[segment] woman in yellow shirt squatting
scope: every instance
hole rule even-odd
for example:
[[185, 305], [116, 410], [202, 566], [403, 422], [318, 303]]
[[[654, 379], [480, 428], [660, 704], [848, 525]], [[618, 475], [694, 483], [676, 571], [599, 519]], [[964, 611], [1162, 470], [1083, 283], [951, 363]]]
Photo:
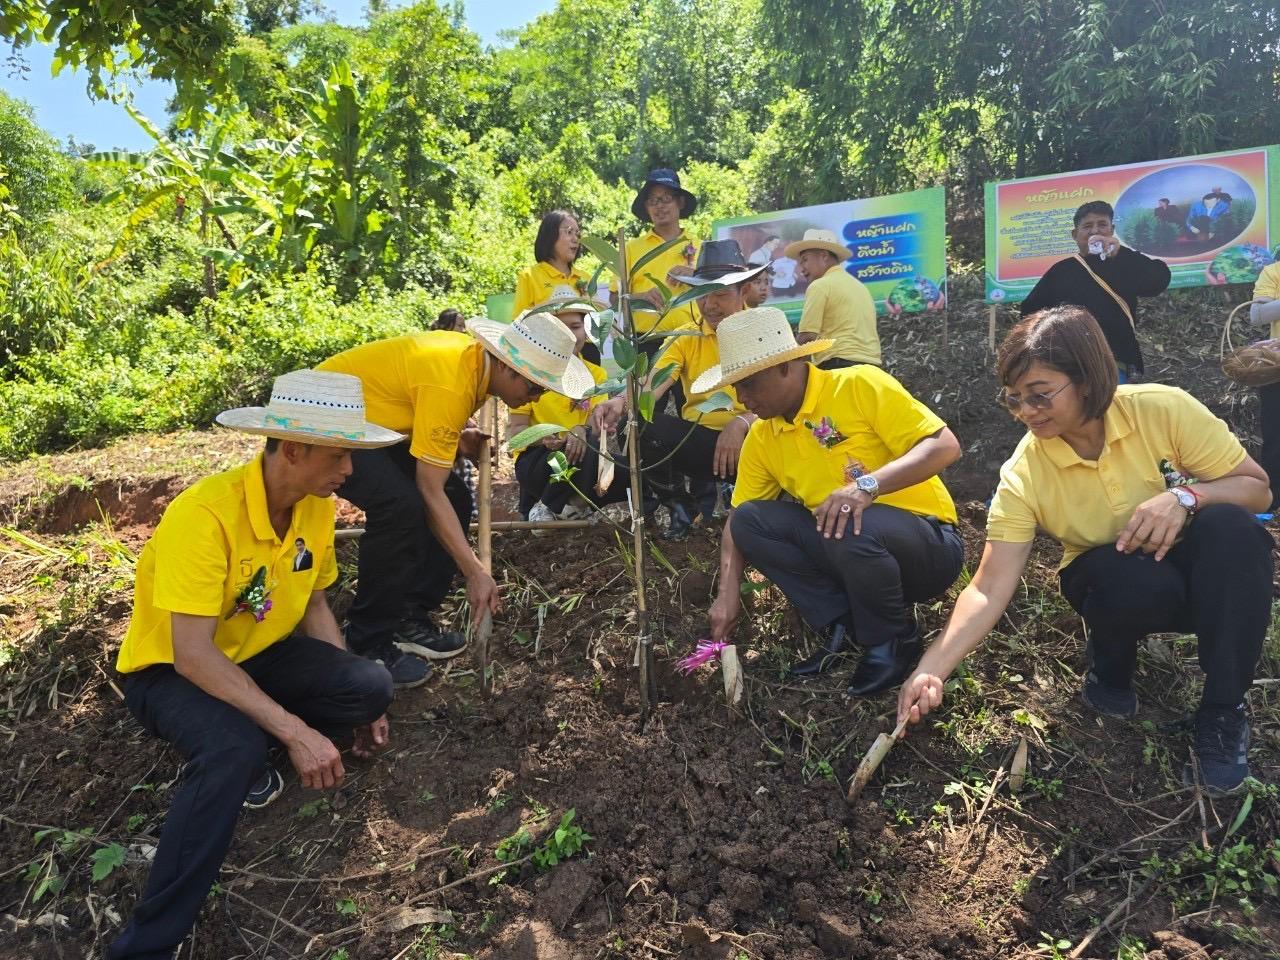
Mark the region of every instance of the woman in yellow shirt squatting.
[[[520, 451], [515, 462], [515, 471], [520, 489], [519, 512], [529, 520], [578, 519], [589, 515], [574, 487], [597, 505], [624, 501], [629, 483], [629, 472], [622, 466], [615, 470], [611, 483], [602, 494], [595, 491], [600, 465], [598, 437], [586, 428], [591, 410], [606, 398], [602, 395], [575, 400], [555, 393], [546, 393], [536, 401], [510, 409], [508, 421], [508, 436], [513, 436], [531, 425], [554, 424], [568, 428], [569, 433], [552, 435]], [[588, 342], [585, 325], [587, 313], [603, 307], [566, 286], [554, 288], [548, 300], [533, 307], [530, 312], [552, 314], [574, 335], [574, 355], [580, 356]], [[551, 461], [556, 452], [563, 452], [568, 464], [578, 469], [571, 482], [553, 482]], [[583, 360], [597, 386], [608, 378], [606, 372], [595, 363]]]
[[[701, 319], [676, 331], [653, 363], [645, 387], [652, 390], [657, 410], [666, 393], [678, 384], [685, 400], [680, 416], [663, 412], [655, 413], [651, 421], [641, 425], [640, 450], [643, 464], [664, 464], [645, 478], [672, 506], [672, 526], [667, 535], [681, 536], [698, 511], [693, 505], [717, 479], [729, 482], [736, 473], [741, 446], [755, 417], [738, 400], [731, 386], [725, 392], [732, 398], [728, 408], [704, 413], [696, 409], [716, 391], [699, 389], [693, 381], [720, 362], [716, 330], [723, 319], [742, 310], [745, 286], [764, 270], [765, 266], [748, 267], [736, 239], [705, 242], [700, 250], [695, 270], [684, 278], [691, 287], [708, 287], [708, 293], [698, 299]], [[621, 395], [598, 405], [592, 413], [591, 427], [602, 437], [615, 431], [626, 410], [626, 396]]]
[[349, 652], [324, 593], [336, 580], [334, 493], [352, 472], [351, 451], [382, 448], [403, 438], [367, 421], [360, 382], [355, 377], [304, 370], [277, 377], [268, 406], [228, 410], [217, 417], [219, 424], [267, 438], [265, 451], [243, 466], [198, 481], [170, 503], [138, 562], [132, 617], [117, 659], [129, 710], [149, 732], [169, 742], [187, 761], [166, 817], [144, 893], [129, 922], [105, 953], [113, 959], [172, 956], [191, 928], [219, 872], [242, 808], [261, 808], [275, 799], [284, 788], [283, 778], [269, 763], [268, 746], [282, 745], [304, 788], [331, 789], [343, 783], [345, 767], [333, 738], [354, 737], [353, 754], [368, 758], [389, 741], [386, 710], [392, 699], [392, 679], [385, 667]]
[[911, 605], [939, 596], [955, 581], [963, 563], [963, 543], [957, 532], [955, 507], [938, 474], [960, 456], [959, 442], [939, 417], [909, 394], [891, 375], [869, 364], [825, 372], [806, 359], [831, 347], [827, 339], [798, 344], [782, 311], [761, 306], [729, 317], [718, 325], [719, 362], [692, 383], [695, 394], [735, 386], [738, 398], [756, 418], [742, 446], [729, 519], [722, 535], [719, 592], [710, 612], [711, 640], [726, 643], [740, 614], [740, 582], [748, 562], [774, 582], [823, 641], [818, 651], [790, 671], [797, 680], [820, 674], [855, 638], [864, 653], [850, 680], [849, 694], [864, 697], [895, 685], [909, 672], [919, 656], [922, 641]]
[[1248, 775], [1249, 730], [1244, 701], [1252, 682], [1270, 616], [1273, 571], [1272, 540], [1253, 515], [1271, 503], [1268, 477], [1221, 421], [1182, 389], [1154, 384], [1117, 386], [1117, 367], [1101, 328], [1085, 309], [1062, 305], [1033, 314], [1014, 327], [1000, 348], [997, 362], [1003, 402], [1029, 430], [1003, 468], [989, 512], [987, 541], [977, 573], [958, 599], [948, 624], [899, 693], [898, 719], [916, 722], [942, 702], [944, 679], [994, 628], [1018, 586], [1038, 528], [1063, 543], [1060, 588], [1088, 627], [1082, 700], [1102, 715], [1126, 718], [1136, 715], [1139, 703], [1133, 684], [1139, 641], [1152, 632], [1195, 632], [1205, 682], [1194, 720], [1194, 757], [1183, 776], [1215, 793], [1234, 792]]

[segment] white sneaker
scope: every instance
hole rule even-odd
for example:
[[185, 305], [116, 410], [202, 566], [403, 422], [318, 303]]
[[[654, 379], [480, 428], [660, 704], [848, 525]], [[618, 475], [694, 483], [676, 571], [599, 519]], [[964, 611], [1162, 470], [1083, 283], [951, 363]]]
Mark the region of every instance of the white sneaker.
[[[557, 519], [552, 510], [540, 501], [533, 505], [528, 514], [527, 521], [534, 522], [551, 522]], [[532, 532], [535, 537], [545, 536], [549, 531], [545, 530], [535, 529]]]

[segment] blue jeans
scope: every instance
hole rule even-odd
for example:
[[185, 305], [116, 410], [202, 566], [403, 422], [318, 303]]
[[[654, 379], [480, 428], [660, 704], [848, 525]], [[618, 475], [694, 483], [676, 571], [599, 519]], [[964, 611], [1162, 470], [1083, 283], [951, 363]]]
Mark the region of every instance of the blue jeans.
[[[169, 742], [186, 760], [179, 785], [167, 814], [147, 884], [129, 922], [107, 951], [108, 960], [167, 960], [190, 931], [224, 860], [247, 792], [266, 769], [270, 737], [247, 716], [225, 702], [206, 693], [167, 665], [155, 665], [124, 677], [127, 707], [149, 732]], [[383, 666], [317, 639], [292, 635], [239, 665], [269, 697], [318, 731], [336, 738], [383, 715], [392, 699], [391, 677]]]

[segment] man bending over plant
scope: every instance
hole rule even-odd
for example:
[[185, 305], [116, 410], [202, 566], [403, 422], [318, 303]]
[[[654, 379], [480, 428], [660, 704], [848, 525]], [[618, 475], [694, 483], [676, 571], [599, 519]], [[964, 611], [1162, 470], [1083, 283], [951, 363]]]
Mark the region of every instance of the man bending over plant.
[[854, 696], [868, 696], [895, 685], [912, 669], [921, 652], [921, 636], [911, 605], [940, 595], [956, 580], [963, 562], [963, 543], [957, 532], [955, 507], [938, 474], [960, 456], [960, 444], [941, 419], [909, 394], [892, 376], [872, 364], [825, 371], [805, 359], [830, 348], [829, 339], [798, 345], [782, 311], [760, 306], [725, 319], [717, 329], [720, 363], [694, 381], [693, 392], [706, 393], [735, 384], [740, 401], [758, 418], [743, 443], [729, 520], [722, 536], [719, 592], [709, 614], [713, 641], [727, 641], [740, 614], [740, 581], [748, 562], [770, 577], [822, 639], [820, 650], [790, 671], [798, 680], [819, 674], [854, 638], [864, 651], [847, 691]]
[[368, 758], [389, 740], [384, 712], [392, 699], [391, 678], [383, 667], [348, 652], [324, 593], [336, 579], [333, 494], [351, 472], [351, 450], [386, 446], [403, 438], [366, 421], [360, 383], [354, 377], [303, 370], [278, 377], [268, 406], [225, 411], [216, 418], [224, 426], [267, 437], [265, 452], [246, 465], [199, 481], [170, 503], [138, 563], [132, 620], [117, 659], [129, 709], [148, 731], [169, 742], [186, 760], [144, 891], [127, 926], [107, 951], [108, 958], [170, 958], [189, 932], [223, 862], [241, 807], [263, 808], [283, 791], [282, 776], [268, 764], [268, 745], [282, 744], [305, 787], [327, 790], [342, 782], [345, 768], [331, 737], [355, 729], [354, 754]]

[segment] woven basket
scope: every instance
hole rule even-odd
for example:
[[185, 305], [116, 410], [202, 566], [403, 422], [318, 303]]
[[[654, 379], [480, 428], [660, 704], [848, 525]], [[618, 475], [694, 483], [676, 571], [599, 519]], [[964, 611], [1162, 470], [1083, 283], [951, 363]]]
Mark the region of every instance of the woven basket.
[[1280, 382], [1280, 340], [1269, 339], [1237, 347], [1233, 341], [1232, 329], [1237, 313], [1252, 306], [1250, 301], [1235, 307], [1228, 316], [1220, 341], [1220, 356], [1222, 372], [1234, 382], [1251, 387], [1258, 387]]

